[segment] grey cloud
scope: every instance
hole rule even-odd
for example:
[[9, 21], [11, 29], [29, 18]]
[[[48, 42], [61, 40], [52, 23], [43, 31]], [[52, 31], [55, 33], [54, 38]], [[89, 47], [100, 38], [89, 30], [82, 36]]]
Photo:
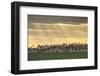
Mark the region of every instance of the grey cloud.
[[77, 25], [83, 23], [87, 23], [88, 22], [88, 18], [87, 17], [83, 17], [71, 16], [56, 16], [42, 15], [28, 15], [28, 23], [29, 29], [31, 27], [32, 23], [40, 23], [51, 24], [58, 23], [71, 24]]

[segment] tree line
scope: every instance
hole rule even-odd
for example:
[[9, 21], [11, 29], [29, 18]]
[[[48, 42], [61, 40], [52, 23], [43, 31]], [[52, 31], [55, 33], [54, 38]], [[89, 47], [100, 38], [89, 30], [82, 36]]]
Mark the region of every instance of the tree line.
[[87, 51], [88, 49], [88, 45], [87, 44], [79, 43], [72, 43], [68, 44], [59, 44], [45, 45], [39, 45], [35, 48], [36, 47], [30, 48], [28, 48], [29, 52], [74, 52], [83, 51]]

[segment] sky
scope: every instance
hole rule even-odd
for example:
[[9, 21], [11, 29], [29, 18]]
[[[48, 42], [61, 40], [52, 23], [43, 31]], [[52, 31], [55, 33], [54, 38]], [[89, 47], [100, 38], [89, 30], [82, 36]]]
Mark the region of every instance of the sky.
[[69, 16], [57, 16], [41, 15], [28, 15], [28, 47], [36, 47], [40, 44], [41, 45], [45, 45], [58, 44], [67, 43], [65, 44], [74, 43], [85, 43], [89, 42], [87, 41], [88, 37], [87, 39], [88, 35], [88, 18], [86, 17]]

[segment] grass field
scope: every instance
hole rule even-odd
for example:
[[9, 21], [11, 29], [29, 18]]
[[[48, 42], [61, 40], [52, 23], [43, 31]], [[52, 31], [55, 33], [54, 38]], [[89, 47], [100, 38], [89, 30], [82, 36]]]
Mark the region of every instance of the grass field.
[[39, 53], [38, 51], [38, 53], [30, 52], [28, 54], [28, 59], [29, 61], [36, 60], [48, 60], [61, 59], [79, 59], [88, 58], [88, 52], [86, 51], [83, 51], [79, 52], [55, 52], [57, 53], [51, 52], [47, 53], [43, 52]]

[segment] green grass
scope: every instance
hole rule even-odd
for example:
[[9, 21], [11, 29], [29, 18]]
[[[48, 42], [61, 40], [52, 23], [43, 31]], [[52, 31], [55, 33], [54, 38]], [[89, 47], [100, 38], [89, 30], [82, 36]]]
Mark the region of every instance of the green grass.
[[48, 60], [61, 59], [75, 59], [88, 58], [88, 54], [85, 50], [84, 52], [61, 52], [53, 53], [55, 52], [47, 53], [43, 52], [39, 53], [32, 53], [34, 52], [28, 53], [28, 59], [29, 61], [36, 60]]

